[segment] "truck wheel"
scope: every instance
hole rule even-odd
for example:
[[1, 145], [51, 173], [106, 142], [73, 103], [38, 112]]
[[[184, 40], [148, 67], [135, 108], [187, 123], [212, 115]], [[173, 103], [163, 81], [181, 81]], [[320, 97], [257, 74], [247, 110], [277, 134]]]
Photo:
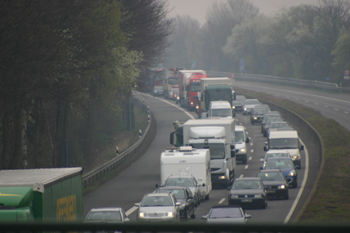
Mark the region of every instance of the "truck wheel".
[[208, 193], [205, 197], [205, 200], [209, 200], [209, 195]]

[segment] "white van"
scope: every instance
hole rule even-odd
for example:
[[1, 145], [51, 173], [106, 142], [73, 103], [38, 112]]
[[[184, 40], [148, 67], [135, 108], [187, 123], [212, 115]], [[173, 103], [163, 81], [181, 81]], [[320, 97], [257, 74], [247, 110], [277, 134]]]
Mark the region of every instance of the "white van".
[[209, 106], [208, 113], [208, 118], [212, 118], [216, 117], [223, 118], [233, 118], [233, 110], [230, 103], [227, 101], [211, 101]]
[[294, 164], [298, 166], [298, 168], [301, 168], [301, 161], [300, 150], [301, 150], [305, 149], [303, 145], [301, 145], [297, 130], [286, 130], [282, 129], [284, 130], [271, 131], [268, 137], [268, 141], [264, 147], [264, 151], [267, 151], [271, 149], [278, 150], [287, 150], [290, 154], [292, 157]]
[[236, 158], [236, 162], [239, 161], [240, 161], [244, 164], [248, 163], [247, 162], [247, 147], [246, 143], [249, 143], [250, 139], [249, 137], [246, 137], [245, 127], [242, 125], [236, 125], [235, 128], [235, 142]]
[[210, 156], [210, 149], [196, 149], [189, 146], [182, 146], [184, 147], [167, 149], [162, 152], [160, 164], [161, 164], [161, 185], [163, 186], [167, 178], [173, 175], [193, 175], [196, 179], [199, 185], [199, 192], [202, 199], [209, 200], [209, 194], [212, 189], [211, 175]]

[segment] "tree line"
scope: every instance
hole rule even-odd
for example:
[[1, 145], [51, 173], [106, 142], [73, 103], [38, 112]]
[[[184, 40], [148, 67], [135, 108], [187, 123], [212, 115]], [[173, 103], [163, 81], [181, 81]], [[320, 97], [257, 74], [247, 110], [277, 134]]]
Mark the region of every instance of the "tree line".
[[167, 9], [166, 2], [158, 0], [52, 0], [48, 2], [40, 0], [2, 0], [0, 6], [0, 169], [48, 167], [60, 167], [61, 142], [67, 140], [73, 141], [75, 158], [74, 164], [80, 166], [94, 155], [93, 151], [106, 143], [100, 138], [108, 138], [125, 129], [124, 104], [128, 103], [131, 92], [142, 73], [147, 67], [157, 64], [164, 50], [168, 45], [167, 37], [171, 32], [172, 20], [166, 19]]
[[301, 5], [288, 8], [273, 16], [266, 16], [260, 13], [258, 8], [246, 0], [228, 0], [221, 3], [214, 3], [206, 14], [206, 22], [202, 25], [196, 20], [188, 16], [176, 16], [174, 33], [169, 37], [172, 44], [167, 51], [166, 63], [169, 67], [175, 64], [179, 67], [191, 68], [191, 61], [196, 60], [196, 67], [206, 70], [240, 73], [240, 59], [244, 59], [245, 72], [253, 74], [261, 74], [292, 78], [335, 82], [339, 83], [343, 82], [343, 71], [350, 68], [350, 2], [346, 0], [321, 0], [318, 5]]

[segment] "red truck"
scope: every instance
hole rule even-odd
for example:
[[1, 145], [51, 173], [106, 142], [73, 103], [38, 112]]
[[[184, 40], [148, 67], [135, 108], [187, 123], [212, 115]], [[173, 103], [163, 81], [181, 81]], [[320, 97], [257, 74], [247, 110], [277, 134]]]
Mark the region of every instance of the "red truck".
[[191, 103], [190, 99], [193, 99], [192, 100], [192, 107], [195, 102], [193, 100], [194, 93], [190, 94], [191, 85], [193, 85], [193, 89], [195, 89], [195, 85], [199, 85], [199, 92], [200, 90], [200, 80], [199, 78], [198, 84], [191, 84], [197, 78], [193, 77], [194, 79], [190, 82], [190, 78], [194, 72], [198, 75], [203, 75], [206, 77], [206, 72], [203, 70], [180, 70], [176, 73], [179, 78], [179, 97], [180, 97], [179, 101], [181, 106], [190, 109], [191, 107]]
[[207, 75], [203, 73], [199, 72], [195, 72], [186, 80], [187, 94], [187, 101], [188, 99], [187, 109], [192, 111], [196, 109], [196, 105], [197, 107], [199, 104], [198, 98], [194, 100], [194, 96], [198, 96], [198, 92], [201, 92], [201, 85], [200, 85], [202, 77], [203, 78], [207, 78]]

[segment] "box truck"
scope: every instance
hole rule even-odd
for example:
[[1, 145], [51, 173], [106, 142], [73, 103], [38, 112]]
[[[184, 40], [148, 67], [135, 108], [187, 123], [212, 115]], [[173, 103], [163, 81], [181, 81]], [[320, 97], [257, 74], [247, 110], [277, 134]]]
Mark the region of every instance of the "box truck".
[[0, 222], [12, 223], [61, 222], [83, 222], [84, 215], [83, 214], [82, 176], [82, 168], [78, 167], [74, 168], [55, 168], [8, 170], [0, 170]]
[[[236, 164], [235, 149], [235, 118], [227, 119], [190, 119], [183, 124], [176, 131], [170, 134], [170, 143], [174, 145], [179, 145], [181, 141], [185, 145], [189, 145], [195, 148], [210, 148], [211, 164], [211, 177], [213, 186], [228, 187], [233, 181]], [[183, 136], [183, 140], [179, 139], [180, 132]]]
[[187, 146], [186, 147], [174, 148], [167, 149], [162, 152], [160, 164], [161, 164], [161, 185], [163, 186], [167, 178], [171, 176], [184, 175], [193, 175], [196, 179], [199, 185], [199, 191], [201, 199], [209, 200], [209, 194], [212, 189], [210, 161], [210, 153], [209, 149], [197, 149]]

